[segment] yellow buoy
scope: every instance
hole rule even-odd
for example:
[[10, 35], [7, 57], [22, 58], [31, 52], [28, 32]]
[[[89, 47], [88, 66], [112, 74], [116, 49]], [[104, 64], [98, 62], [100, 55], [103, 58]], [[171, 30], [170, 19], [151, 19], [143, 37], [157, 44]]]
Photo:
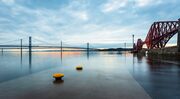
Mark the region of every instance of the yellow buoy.
[[84, 68], [81, 66], [77, 66], [76, 69], [78, 70], [82, 70]]
[[64, 78], [64, 74], [60, 73], [57, 73], [53, 74], [53, 77], [57, 80], [61, 80], [62, 78], [63, 76]]

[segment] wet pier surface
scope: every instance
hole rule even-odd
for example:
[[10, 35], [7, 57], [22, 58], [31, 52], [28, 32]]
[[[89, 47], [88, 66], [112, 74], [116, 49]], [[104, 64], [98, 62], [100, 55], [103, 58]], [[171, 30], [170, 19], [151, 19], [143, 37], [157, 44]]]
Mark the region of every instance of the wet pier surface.
[[[38, 52], [32, 54], [32, 59], [29, 60], [28, 53], [24, 53], [22, 59], [18, 53], [4, 53], [1, 57], [0, 64], [1, 68], [0, 77], [0, 99], [52, 99], [56, 98], [65, 99], [152, 99], [176, 99], [180, 98], [180, 70], [179, 63], [174, 64], [172, 63], [160, 61], [156, 61], [146, 57], [138, 56], [134, 56], [131, 54], [122, 54], [118, 52], [104, 53], [100, 52], [96, 52], [90, 53], [87, 57], [87, 53], [77, 52], [70, 52], [63, 53], [62, 58], [59, 52]], [[59, 72], [65, 75], [62, 81], [55, 81], [51, 74]], [[83, 71], [78, 71], [74, 68], [78, 65], [83, 65]]]

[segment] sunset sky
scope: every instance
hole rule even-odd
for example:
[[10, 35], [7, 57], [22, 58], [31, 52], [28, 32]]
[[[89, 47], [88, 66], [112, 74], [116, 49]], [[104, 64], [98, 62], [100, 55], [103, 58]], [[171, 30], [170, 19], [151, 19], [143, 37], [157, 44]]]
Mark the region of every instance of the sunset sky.
[[[32, 36], [32, 37], [41, 41], [45, 41], [54, 44], [61, 41], [68, 42], [69, 45], [74, 43], [78, 44], [87, 42], [94, 43], [94, 47], [98, 45], [102, 47], [103, 43], [112, 44], [108, 47], [116, 46], [120, 44], [123, 46], [123, 43], [131, 43], [132, 41], [131, 35], [134, 34], [135, 35], [135, 39], [140, 38], [144, 40], [151, 25], [154, 21], [173, 20], [178, 20], [180, 17], [180, 5], [179, 7], [180, 1], [178, 0], [0, 0], [0, 43], [21, 38], [28, 39], [28, 36]], [[170, 44], [175, 44], [176, 40], [175, 37], [171, 40]]]

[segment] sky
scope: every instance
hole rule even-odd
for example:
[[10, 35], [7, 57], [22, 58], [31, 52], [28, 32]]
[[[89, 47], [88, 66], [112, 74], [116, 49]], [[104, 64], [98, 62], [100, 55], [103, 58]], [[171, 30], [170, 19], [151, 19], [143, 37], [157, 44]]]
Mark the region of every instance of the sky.
[[[103, 44], [112, 44], [113, 47], [116, 44], [121, 44], [122, 47], [125, 42], [129, 45], [132, 41], [132, 34], [134, 34], [136, 39], [140, 38], [144, 40], [152, 23], [156, 21], [160, 21], [177, 20], [180, 18], [180, 5], [179, 7], [180, 1], [178, 0], [0, 0], [0, 43], [8, 41], [22, 38], [26, 40], [28, 39], [28, 36], [31, 36], [37, 40], [47, 42], [51, 44], [59, 43], [61, 40], [70, 44], [79, 44], [88, 42], [93, 44], [101, 46]], [[176, 42], [175, 38], [171, 40], [172, 45]]]

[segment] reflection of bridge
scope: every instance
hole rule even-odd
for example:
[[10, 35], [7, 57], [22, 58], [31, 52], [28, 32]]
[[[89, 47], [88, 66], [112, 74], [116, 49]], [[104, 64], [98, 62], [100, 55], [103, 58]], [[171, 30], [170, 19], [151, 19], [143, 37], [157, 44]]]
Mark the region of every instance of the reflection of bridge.
[[177, 46], [178, 44], [178, 52], [180, 52], [180, 18], [179, 21], [164, 21], [154, 22], [151, 26], [148, 33], [146, 38], [145, 41], [143, 41], [140, 39], [138, 39], [136, 44], [134, 44], [134, 51], [137, 52], [141, 50], [144, 44], [146, 44], [147, 48], [149, 49], [164, 48], [169, 40], [177, 33], [178, 33]]

